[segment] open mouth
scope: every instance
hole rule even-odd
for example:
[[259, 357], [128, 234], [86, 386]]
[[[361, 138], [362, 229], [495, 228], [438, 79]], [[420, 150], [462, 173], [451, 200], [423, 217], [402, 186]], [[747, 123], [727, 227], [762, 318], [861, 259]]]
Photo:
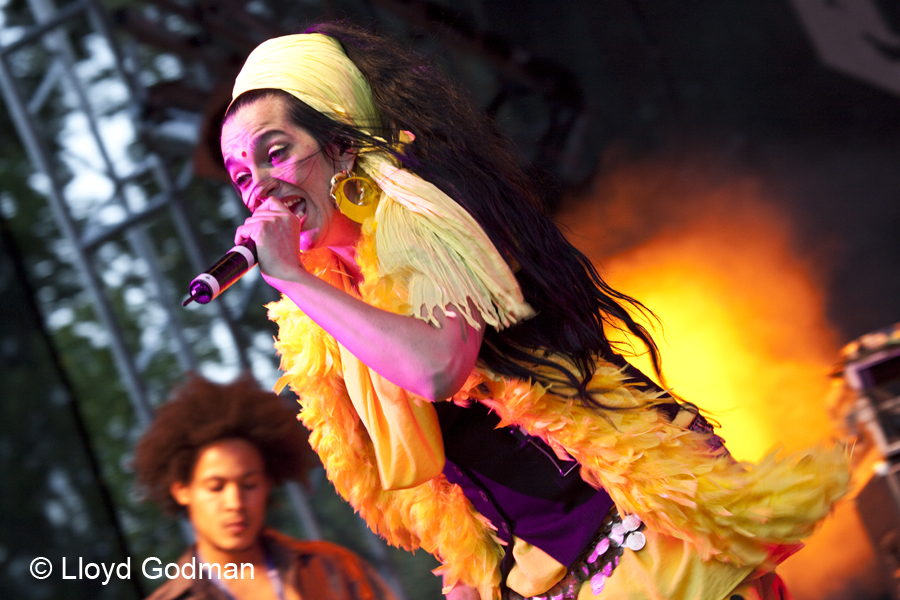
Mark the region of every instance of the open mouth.
[[291, 198], [283, 201], [285, 206], [296, 216], [302, 216], [306, 214], [307, 203], [306, 199], [299, 197]]

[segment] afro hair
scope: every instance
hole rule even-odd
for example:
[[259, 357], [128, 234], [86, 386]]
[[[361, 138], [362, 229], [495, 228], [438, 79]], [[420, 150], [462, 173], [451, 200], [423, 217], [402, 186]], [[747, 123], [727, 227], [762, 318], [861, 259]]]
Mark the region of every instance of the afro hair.
[[190, 374], [187, 381], [173, 391], [169, 401], [160, 407], [154, 420], [136, 446], [134, 464], [137, 484], [147, 497], [157, 502], [170, 514], [177, 514], [180, 508], [169, 493], [174, 482], [189, 483], [200, 451], [206, 446], [223, 439], [236, 438], [245, 440], [255, 446], [262, 456], [268, 477], [276, 484], [292, 479], [303, 479], [306, 472], [317, 461], [308, 443], [308, 433], [296, 419], [295, 414], [279, 396], [261, 389], [248, 374], [229, 384], [216, 384], [196, 374]]

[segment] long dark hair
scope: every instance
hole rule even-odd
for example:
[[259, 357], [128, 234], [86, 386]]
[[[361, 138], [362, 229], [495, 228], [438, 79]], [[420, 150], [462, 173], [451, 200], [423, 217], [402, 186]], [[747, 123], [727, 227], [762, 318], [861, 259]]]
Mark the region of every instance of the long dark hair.
[[[656, 373], [660, 373], [659, 351], [647, 330], [635, 320], [628, 308], [652, 317], [652, 313], [638, 301], [607, 286], [587, 257], [570, 244], [543, 209], [539, 183], [525, 173], [507, 140], [465, 94], [418, 54], [350, 23], [328, 22], [310, 27], [305, 33], [320, 33], [337, 39], [368, 82], [383, 122], [362, 124], [371, 134], [332, 120], [288, 94], [275, 90], [256, 90], [243, 94], [229, 109], [226, 120], [241, 107], [267, 95], [278, 94], [289, 100], [289, 118], [309, 132], [322, 146], [357, 149], [377, 148], [393, 153], [406, 168], [441, 188], [475, 218], [514, 270], [527, 302], [536, 310], [537, 316], [501, 331], [488, 327], [479, 356], [484, 365], [497, 373], [549, 383], [560, 382], [573, 387], [584, 402], [597, 406], [586, 388], [595, 369], [597, 356], [613, 351], [604, 331], [605, 326], [627, 330], [648, 348]], [[392, 147], [402, 129], [413, 132], [415, 141], [398, 154]], [[567, 355], [575, 366], [574, 370], [543, 357], [544, 352]], [[539, 365], [550, 367], [556, 376], [539, 375], [535, 369]]]

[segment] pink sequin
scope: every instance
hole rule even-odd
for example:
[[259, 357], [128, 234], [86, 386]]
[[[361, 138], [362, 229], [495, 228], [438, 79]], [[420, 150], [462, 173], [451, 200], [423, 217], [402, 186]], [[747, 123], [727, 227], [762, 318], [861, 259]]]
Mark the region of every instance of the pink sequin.
[[627, 515], [622, 522], [623, 527], [624, 526], [625, 530], [629, 532], [634, 531], [639, 528], [642, 522], [640, 518], [636, 515]]
[[589, 563], [595, 562], [598, 558], [608, 550], [610, 544], [609, 539], [603, 538], [597, 545], [588, 558]]
[[602, 591], [605, 585], [605, 582], [607, 578], [604, 574], [600, 573], [596, 573], [591, 579], [591, 590], [594, 595], [599, 595]]

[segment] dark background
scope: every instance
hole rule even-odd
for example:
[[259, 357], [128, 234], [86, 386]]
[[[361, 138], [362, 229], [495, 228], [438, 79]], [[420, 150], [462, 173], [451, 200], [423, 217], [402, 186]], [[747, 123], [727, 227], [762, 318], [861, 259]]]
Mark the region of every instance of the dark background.
[[[603, 170], [605, 153], [634, 160], [702, 154], [712, 170], [722, 168], [759, 177], [792, 218], [802, 250], [817, 253], [827, 277], [828, 314], [846, 341], [900, 319], [900, 97], [822, 63], [797, 13], [788, 1], [732, 2], [595, 2], [521, 3], [516, 11], [500, 3], [484, 2], [485, 17], [492, 26], [542, 56], [551, 57], [576, 73], [584, 88], [591, 124], [583, 145], [587, 164]], [[898, 33], [897, 4], [876, 2], [887, 27]], [[900, 79], [900, 64], [895, 54], [896, 79]]]

